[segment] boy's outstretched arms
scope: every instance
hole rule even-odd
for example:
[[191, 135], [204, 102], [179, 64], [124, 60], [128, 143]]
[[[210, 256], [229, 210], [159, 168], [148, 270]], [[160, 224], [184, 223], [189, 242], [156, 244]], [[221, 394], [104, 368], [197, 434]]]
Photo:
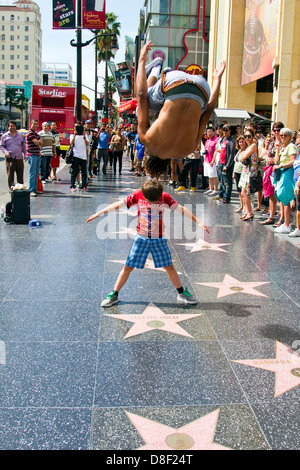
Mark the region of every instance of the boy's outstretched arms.
[[102, 210], [96, 213], [89, 217], [86, 221], [86, 223], [88, 223], [93, 220], [99, 217], [104, 214], [115, 211], [125, 206], [125, 202], [123, 201], [118, 201], [114, 203], [113, 203]]
[[197, 223], [199, 227], [206, 231], [208, 233], [210, 233], [208, 229], [190, 210], [185, 207], [181, 205], [178, 205], [175, 209], [186, 217]]

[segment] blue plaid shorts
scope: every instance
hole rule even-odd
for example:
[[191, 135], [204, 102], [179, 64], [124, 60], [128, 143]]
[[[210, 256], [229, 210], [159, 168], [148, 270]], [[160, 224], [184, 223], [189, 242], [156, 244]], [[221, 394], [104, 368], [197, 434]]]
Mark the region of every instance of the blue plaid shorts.
[[161, 268], [169, 266], [173, 264], [171, 254], [165, 238], [154, 238], [156, 239], [147, 238], [137, 235], [134, 241], [129, 254], [126, 261], [127, 266], [139, 269], [143, 269], [145, 265], [149, 253], [151, 253], [154, 262], [155, 268]]

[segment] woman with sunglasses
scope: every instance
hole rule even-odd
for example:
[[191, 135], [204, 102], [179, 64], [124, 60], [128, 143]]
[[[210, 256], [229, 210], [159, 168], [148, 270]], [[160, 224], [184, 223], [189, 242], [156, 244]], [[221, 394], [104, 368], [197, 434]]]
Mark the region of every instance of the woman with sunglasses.
[[[270, 214], [268, 219], [261, 224], [264, 225], [269, 225], [278, 226], [282, 224], [280, 223], [274, 225], [277, 202], [275, 195], [275, 188], [271, 181], [271, 175], [273, 171], [273, 167], [275, 163], [276, 149], [276, 144], [281, 146], [282, 144], [280, 138], [280, 131], [285, 125], [281, 122], [277, 122], [273, 124], [271, 133], [272, 139], [269, 145], [268, 150], [268, 154], [266, 160], [266, 166], [264, 169], [263, 189], [264, 193], [264, 198], [269, 197], [269, 204]], [[284, 216], [282, 213], [282, 219]]]
[[243, 165], [240, 161], [240, 157], [242, 153], [246, 150], [246, 144], [244, 135], [241, 135], [237, 137], [236, 144], [236, 148], [237, 152], [234, 159], [234, 164], [233, 177], [236, 183], [237, 190], [239, 195], [240, 202], [240, 206], [235, 212], [239, 212], [243, 211], [243, 199], [241, 195], [241, 188], [239, 187], [239, 183], [241, 175], [243, 169]]
[[254, 216], [252, 210], [250, 195], [250, 177], [253, 177], [257, 175], [258, 155], [258, 144], [253, 129], [249, 128], [245, 131], [245, 135], [244, 135], [247, 147], [245, 151], [241, 154], [240, 159], [241, 163], [243, 164], [243, 168], [239, 184], [239, 186], [242, 190], [241, 192], [241, 196], [243, 199], [243, 207], [246, 214], [240, 218], [244, 221], [248, 221], [253, 220]]
[[283, 145], [276, 144], [276, 152], [274, 170], [280, 170], [280, 179], [276, 182], [275, 191], [275, 197], [280, 202], [281, 216], [284, 214], [284, 220], [281, 220], [281, 225], [275, 228], [275, 233], [285, 233], [287, 234], [291, 232], [290, 222], [291, 214], [291, 207], [290, 202], [292, 202], [295, 196], [294, 193], [294, 174], [293, 165], [298, 152], [297, 147], [291, 142], [293, 133], [289, 128], [283, 128], [280, 132], [280, 138]]

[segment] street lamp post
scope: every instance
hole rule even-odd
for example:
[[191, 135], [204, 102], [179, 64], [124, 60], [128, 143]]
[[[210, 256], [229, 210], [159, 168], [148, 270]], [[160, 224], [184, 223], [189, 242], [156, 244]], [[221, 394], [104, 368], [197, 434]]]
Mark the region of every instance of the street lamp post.
[[[71, 46], [77, 48], [77, 93], [76, 110], [76, 114], [77, 120], [82, 121], [82, 48], [88, 45], [95, 40], [96, 44], [96, 57], [97, 55], [97, 39], [100, 37], [112, 37], [115, 41], [115, 48], [111, 47], [112, 53], [114, 48], [116, 53], [117, 49], [117, 37], [115, 33], [110, 34], [108, 33], [103, 33], [96, 35], [92, 38], [82, 44], [82, 0], [77, 0], [77, 31], [76, 29], [77, 42], [75, 42], [73, 38], [70, 42]], [[97, 95], [95, 91], [95, 100]], [[96, 100], [95, 102], [95, 110], [96, 108]], [[98, 78], [95, 75], [95, 80]], [[108, 106], [108, 99], [107, 104]], [[107, 59], [106, 62], [107, 65]], [[95, 88], [96, 91], [96, 85]]]
[[95, 100], [94, 109], [95, 110], [94, 117], [94, 122], [96, 128], [97, 126], [98, 121], [97, 104], [97, 94], [98, 76], [97, 72], [98, 70], [98, 54], [97, 39], [95, 39], [95, 87], [94, 102]]

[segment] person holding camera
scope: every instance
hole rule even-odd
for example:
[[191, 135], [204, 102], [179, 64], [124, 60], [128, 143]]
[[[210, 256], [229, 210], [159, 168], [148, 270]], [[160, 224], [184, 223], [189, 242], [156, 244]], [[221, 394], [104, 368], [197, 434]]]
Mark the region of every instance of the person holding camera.
[[75, 191], [76, 188], [75, 183], [78, 172], [81, 170], [82, 177], [82, 181], [79, 187], [80, 189], [87, 190], [87, 166], [88, 156], [89, 142], [85, 135], [84, 128], [80, 121], [76, 121], [74, 129], [74, 134], [71, 134], [70, 139], [70, 144], [73, 148], [73, 161], [71, 171], [71, 186], [70, 184], [71, 191]]

